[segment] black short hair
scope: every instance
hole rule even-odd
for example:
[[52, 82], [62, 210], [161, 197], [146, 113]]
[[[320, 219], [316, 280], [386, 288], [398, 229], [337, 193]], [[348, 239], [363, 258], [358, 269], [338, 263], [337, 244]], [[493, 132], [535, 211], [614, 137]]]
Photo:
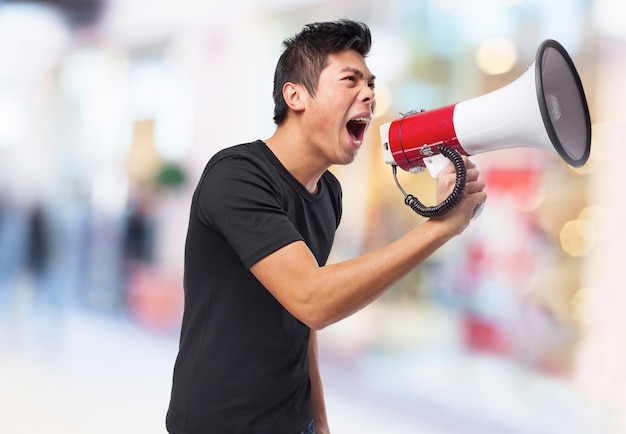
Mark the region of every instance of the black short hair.
[[273, 118], [276, 125], [280, 125], [286, 118], [288, 110], [282, 94], [282, 89], [285, 83], [290, 82], [304, 85], [308, 92], [314, 96], [321, 72], [327, 64], [327, 55], [350, 49], [357, 51], [364, 57], [368, 56], [371, 46], [371, 33], [369, 27], [363, 23], [346, 19], [336, 21], [312, 23], [304, 26], [301, 32], [287, 39], [283, 43], [285, 49], [279, 59], [275, 70], [273, 96], [275, 105]]

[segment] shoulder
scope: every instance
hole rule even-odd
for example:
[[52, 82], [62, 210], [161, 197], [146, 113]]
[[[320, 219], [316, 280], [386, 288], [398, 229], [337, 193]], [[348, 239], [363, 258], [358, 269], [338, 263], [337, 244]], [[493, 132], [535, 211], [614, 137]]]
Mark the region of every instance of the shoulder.
[[280, 209], [284, 203], [284, 194], [280, 184], [275, 181], [279, 178], [274, 167], [264, 154], [262, 141], [258, 141], [233, 146], [217, 152], [208, 162], [197, 184], [192, 200], [192, 213], [197, 212], [197, 216], [204, 222], [215, 225], [217, 221], [226, 215], [230, 219], [236, 215], [241, 218], [239, 212], [243, 210], [247, 213], [254, 209]]
[[199, 180], [194, 197], [204, 201], [211, 201], [213, 205], [231, 203], [235, 198], [262, 197], [269, 195], [274, 198], [282, 196], [277, 185], [276, 180], [280, 178], [272, 161], [267, 155], [264, 142], [258, 141], [241, 144], [226, 148], [216, 153], [208, 162]]
[[322, 181], [325, 185], [325, 188], [329, 191], [331, 195], [335, 197], [336, 199], [341, 200], [342, 190], [340, 182], [336, 176], [330, 171], [326, 171], [322, 177]]
[[231, 162], [239, 160], [246, 161], [253, 163], [262, 164], [267, 162], [267, 158], [264, 156], [263, 147], [264, 145], [262, 141], [256, 141], [254, 142], [244, 143], [225, 148], [213, 155], [207, 164], [207, 170], [214, 166], [225, 161], [227, 162]]
[[253, 142], [240, 144], [223, 149], [214, 154], [208, 162], [201, 176], [199, 184], [203, 184], [210, 179], [220, 178], [221, 179], [248, 179], [261, 177], [273, 179], [276, 175], [272, 162], [268, 159], [263, 149], [265, 146], [261, 140]]

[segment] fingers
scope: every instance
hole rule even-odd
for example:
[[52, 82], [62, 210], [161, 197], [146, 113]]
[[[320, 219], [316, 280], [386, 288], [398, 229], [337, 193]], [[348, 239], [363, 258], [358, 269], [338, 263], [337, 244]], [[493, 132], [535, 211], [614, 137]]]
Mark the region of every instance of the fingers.
[[479, 179], [480, 172], [479, 171], [475, 166], [474, 168], [468, 169], [466, 171], [466, 181], [467, 183], [475, 181]]
[[475, 164], [468, 159], [470, 158], [464, 157], [464, 161], [467, 169], [466, 174], [466, 192], [471, 194], [472, 193], [482, 192], [485, 188], [485, 184], [483, 180], [479, 179], [480, 173]]
[[[466, 169], [466, 183], [465, 192], [469, 194], [478, 193], [483, 191], [485, 187], [485, 183], [479, 177], [480, 173], [477, 167], [467, 156], [462, 156]], [[448, 191], [454, 186], [456, 174], [453, 165], [449, 165], [439, 173], [438, 178], [441, 182], [442, 191]], [[441, 193], [442, 197], [443, 193]]]
[[472, 181], [478, 179], [479, 173], [479, 172], [476, 166], [467, 156], [463, 156], [463, 160], [465, 164], [466, 168], [467, 176], [467, 181]]
[[479, 178], [480, 173], [476, 165], [466, 156], [462, 156], [466, 167], [466, 181], [465, 192], [466, 196], [465, 200], [467, 200], [470, 205], [472, 212], [472, 218], [475, 218], [482, 210], [487, 199], [487, 195], [485, 191], [485, 182]]
[[471, 194], [484, 192], [485, 184], [482, 180], [478, 180], [467, 183], [466, 184], [465, 191], [467, 194]]
[[476, 167], [476, 165], [466, 156], [464, 156], [462, 157], [467, 169], [471, 169]]

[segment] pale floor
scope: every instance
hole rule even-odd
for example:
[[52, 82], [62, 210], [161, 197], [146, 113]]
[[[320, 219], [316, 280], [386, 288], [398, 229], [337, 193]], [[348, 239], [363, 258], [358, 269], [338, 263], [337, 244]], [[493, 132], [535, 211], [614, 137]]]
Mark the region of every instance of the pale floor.
[[[64, 315], [54, 328], [37, 325], [37, 321], [4, 324], [0, 344], [0, 434], [54, 433], [75, 434], [165, 434], [164, 423], [177, 340], [175, 336], [159, 336], [141, 329], [127, 321], [88, 312], [72, 312]], [[617, 432], [603, 428], [597, 415], [581, 407], [562, 385], [516, 373], [492, 360], [463, 359], [456, 356], [435, 353], [410, 360], [400, 360], [383, 355], [371, 356], [349, 366], [324, 353], [322, 348], [322, 371], [331, 426], [335, 434], [377, 433], [394, 434], [424, 433], [429, 434], [513, 433], [528, 434], [612, 434]], [[461, 366], [467, 372], [468, 362], [471, 366], [471, 377], [458, 375]]]

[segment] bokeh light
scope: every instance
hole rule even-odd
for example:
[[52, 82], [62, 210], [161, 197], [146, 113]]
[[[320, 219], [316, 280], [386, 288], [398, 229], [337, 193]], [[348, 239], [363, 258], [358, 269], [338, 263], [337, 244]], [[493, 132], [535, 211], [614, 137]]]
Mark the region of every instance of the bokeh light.
[[517, 49], [514, 42], [505, 38], [494, 38], [485, 41], [476, 49], [476, 61], [479, 68], [487, 74], [492, 75], [504, 74], [510, 71], [516, 63], [518, 59]]

